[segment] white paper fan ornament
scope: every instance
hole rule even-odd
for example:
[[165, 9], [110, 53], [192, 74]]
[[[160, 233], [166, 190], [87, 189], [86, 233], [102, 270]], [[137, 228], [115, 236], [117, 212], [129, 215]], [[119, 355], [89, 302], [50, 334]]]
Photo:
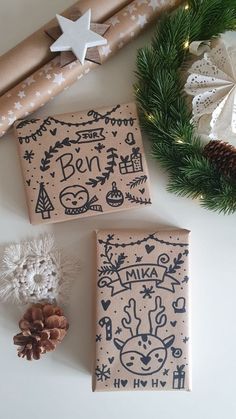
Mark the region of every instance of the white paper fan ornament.
[[226, 140], [236, 145], [236, 48], [227, 48], [221, 39], [219, 40], [217, 45], [210, 52], [206, 52], [201, 60], [196, 61], [189, 70], [190, 75], [185, 86], [185, 91], [194, 97], [192, 104], [193, 110], [193, 121], [200, 124], [202, 119], [207, 115], [211, 115], [210, 126], [210, 131], [209, 135], [211, 139], [215, 139]]

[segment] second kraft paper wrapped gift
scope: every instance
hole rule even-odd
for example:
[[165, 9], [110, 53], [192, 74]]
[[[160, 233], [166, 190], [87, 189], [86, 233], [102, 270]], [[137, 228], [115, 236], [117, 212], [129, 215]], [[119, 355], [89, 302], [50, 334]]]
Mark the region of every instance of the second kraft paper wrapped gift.
[[134, 231], [122, 230], [100, 231], [96, 232], [97, 250], [97, 259], [95, 305], [95, 346], [93, 380], [93, 391], [100, 391], [155, 390], [159, 391], [172, 390], [182, 391], [191, 389], [190, 331], [189, 322], [190, 307], [189, 294], [189, 232], [185, 230], [155, 230], [150, 231]]
[[[15, 120], [23, 118], [27, 116], [34, 111], [41, 107], [51, 99], [88, 73], [91, 69], [96, 68], [98, 64], [87, 61], [82, 65], [77, 61], [70, 64], [65, 67], [61, 67], [60, 57], [57, 56], [32, 74], [26, 79], [0, 97], [0, 137], [11, 127]], [[104, 36], [107, 40], [107, 45], [99, 47], [99, 52], [102, 63], [138, 35], [163, 12], [178, 4], [180, 0], [168, 0], [161, 2], [154, 2], [150, 0], [134, 0], [103, 23], [110, 25], [110, 27]]]

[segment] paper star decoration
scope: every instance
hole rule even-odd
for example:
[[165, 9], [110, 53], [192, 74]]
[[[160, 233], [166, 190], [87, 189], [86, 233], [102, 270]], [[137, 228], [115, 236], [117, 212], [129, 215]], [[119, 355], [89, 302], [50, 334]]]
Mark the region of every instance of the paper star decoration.
[[107, 44], [107, 40], [103, 37], [90, 29], [91, 17], [91, 8], [87, 12], [74, 22], [73, 21], [62, 16], [58, 15], [57, 16], [58, 21], [63, 33], [51, 46], [50, 48], [52, 52], [72, 51], [72, 52], [83, 65], [85, 60], [87, 49]]

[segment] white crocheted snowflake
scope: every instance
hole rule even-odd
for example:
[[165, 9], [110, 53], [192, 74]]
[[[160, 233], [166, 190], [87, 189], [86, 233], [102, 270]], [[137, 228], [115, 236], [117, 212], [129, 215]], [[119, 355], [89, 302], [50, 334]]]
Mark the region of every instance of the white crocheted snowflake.
[[0, 292], [0, 298], [4, 300], [11, 300], [14, 302], [26, 304], [38, 302], [44, 300], [51, 302], [55, 300], [59, 303], [67, 296], [68, 286], [71, 279], [72, 279], [76, 264], [72, 264], [70, 260], [63, 258], [61, 254], [55, 247], [53, 236], [45, 236], [43, 238], [25, 243], [13, 245], [6, 248], [1, 269]]
[[203, 59], [196, 61], [189, 70], [190, 75], [185, 86], [185, 91], [194, 97], [192, 104], [193, 108], [193, 119], [197, 122], [206, 115], [211, 115], [210, 128], [210, 137], [214, 139], [224, 139], [231, 140], [232, 143], [236, 143], [236, 49], [226, 47], [221, 39], [216, 46], [216, 47], [205, 53]]

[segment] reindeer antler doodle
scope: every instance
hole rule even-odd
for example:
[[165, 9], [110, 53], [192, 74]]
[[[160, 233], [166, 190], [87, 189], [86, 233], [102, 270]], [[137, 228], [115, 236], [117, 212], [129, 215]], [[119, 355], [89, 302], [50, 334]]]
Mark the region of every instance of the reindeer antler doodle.
[[[148, 315], [150, 326], [150, 333], [153, 334], [157, 335], [158, 328], [162, 327], [166, 324], [167, 320], [167, 318], [166, 314], [163, 314], [165, 310], [165, 306], [162, 305], [162, 301], [160, 296], [157, 296], [155, 299], [155, 305], [154, 309], [149, 311]], [[153, 332], [155, 325], [156, 323], [155, 333]]]
[[124, 317], [122, 320], [122, 324], [124, 328], [129, 329], [130, 331], [131, 336], [133, 336], [138, 335], [139, 331], [139, 327], [141, 323], [141, 319], [137, 317], [136, 310], [136, 302], [134, 299], [130, 299], [128, 305], [124, 307], [124, 310], [128, 317], [128, 319]]

